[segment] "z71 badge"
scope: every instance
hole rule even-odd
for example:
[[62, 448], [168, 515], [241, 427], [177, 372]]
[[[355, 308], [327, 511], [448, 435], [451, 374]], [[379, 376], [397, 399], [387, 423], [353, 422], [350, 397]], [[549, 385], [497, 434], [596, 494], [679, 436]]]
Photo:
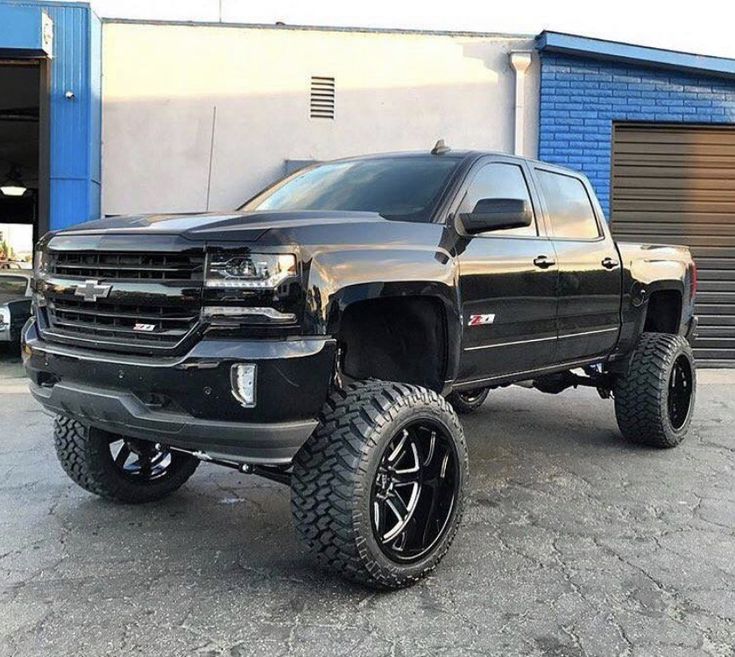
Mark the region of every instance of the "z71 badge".
[[494, 322], [495, 314], [478, 314], [474, 315], [470, 315], [468, 322], [468, 326], [475, 326], [491, 324]]
[[134, 331], [153, 332], [156, 328], [156, 324], [136, 323], [133, 328]]

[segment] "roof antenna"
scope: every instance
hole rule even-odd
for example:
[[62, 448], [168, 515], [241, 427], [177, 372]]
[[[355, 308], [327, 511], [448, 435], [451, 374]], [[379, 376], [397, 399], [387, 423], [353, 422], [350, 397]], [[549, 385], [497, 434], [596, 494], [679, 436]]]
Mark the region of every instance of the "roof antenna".
[[439, 139], [436, 143], [431, 151], [431, 154], [440, 155], [449, 151], [450, 151], [450, 147], [446, 145], [443, 139]]

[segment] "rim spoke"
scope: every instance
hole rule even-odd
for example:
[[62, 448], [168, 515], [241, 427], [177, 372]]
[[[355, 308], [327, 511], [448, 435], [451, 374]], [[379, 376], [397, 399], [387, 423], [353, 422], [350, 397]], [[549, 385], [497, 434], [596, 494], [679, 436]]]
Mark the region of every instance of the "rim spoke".
[[415, 471], [404, 473], [397, 471], [393, 473], [392, 477], [395, 487], [401, 487], [420, 483], [420, 473], [418, 469]]
[[128, 446], [127, 442], [123, 441], [123, 443], [116, 457], [115, 458], [114, 462], [117, 467], [122, 469], [131, 453], [130, 447]]
[[396, 538], [392, 543], [391, 548], [401, 553], [405, 548], [407, 543], [407, 531], [404, 529]]
[[405, 475], [419, 472], [421, 466], [421, 462], [418, 455], [418, 449], [415, 441], [411, 441], [410, 446], [410, 452], [406, 450], [395, 465], [397, 465], [403, 461], [405, 456], [412, 456], [412, 463], [406, 467], [398, 468], [396, 466], [393, 472], [397, 475]]
[[388, 457], [387, 459], [389, 463], [393, 462], [400, 456], [406, 441], [409, 435], [408, 429], [404, 429], [400, 440], [397, 445]]
[[428, 452], [423, 462], [423, 466], [428, 466], [433, 458], [435, 452], [436, 444], [436, 431], [432, 431], [430, 435]]
[[140, 475], [145, 478], [149, 478], [151, 476], [152, 468], [152, 461], [150, 456], [146, 455], [142, 455], [138, 461], [140, 468]]
[[386, 499], [386, 503], [390, 508], [398, 521], [399, 524], [405, 522], [409, 513], [409, 511], [403, 499], [398, 495], [394, 495]]

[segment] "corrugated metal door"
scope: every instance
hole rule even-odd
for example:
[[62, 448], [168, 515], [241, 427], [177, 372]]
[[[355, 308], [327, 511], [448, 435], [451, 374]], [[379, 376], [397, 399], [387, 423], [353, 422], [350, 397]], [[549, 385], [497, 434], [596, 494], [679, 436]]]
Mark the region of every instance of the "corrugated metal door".
[[612, 180], [612, 227], [617, 239], [634, 241], [683, 244], [690, 247], [698, 265], [699, 287], [696, 310], [700, 321], [699, 336], [695, 348], [696, 357], [710, 366], [735, 366], [735, 127], [634, 124], [616, 124], [614, 128]]

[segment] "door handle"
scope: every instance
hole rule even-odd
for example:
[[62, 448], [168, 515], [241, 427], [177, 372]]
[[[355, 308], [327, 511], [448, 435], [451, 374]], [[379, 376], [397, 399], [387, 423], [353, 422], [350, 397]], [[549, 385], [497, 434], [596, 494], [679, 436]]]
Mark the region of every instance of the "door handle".
[[541, 255], [534, 258], [533, 263], [537, 268], [546, 269], [556, 264], [555, 261], [551, 260], [545, 255]]
[[606, 257], [601, 262], [602, 266], [609, 270], [611, 270], [619, 266], [619, 262], [610, 257]]

